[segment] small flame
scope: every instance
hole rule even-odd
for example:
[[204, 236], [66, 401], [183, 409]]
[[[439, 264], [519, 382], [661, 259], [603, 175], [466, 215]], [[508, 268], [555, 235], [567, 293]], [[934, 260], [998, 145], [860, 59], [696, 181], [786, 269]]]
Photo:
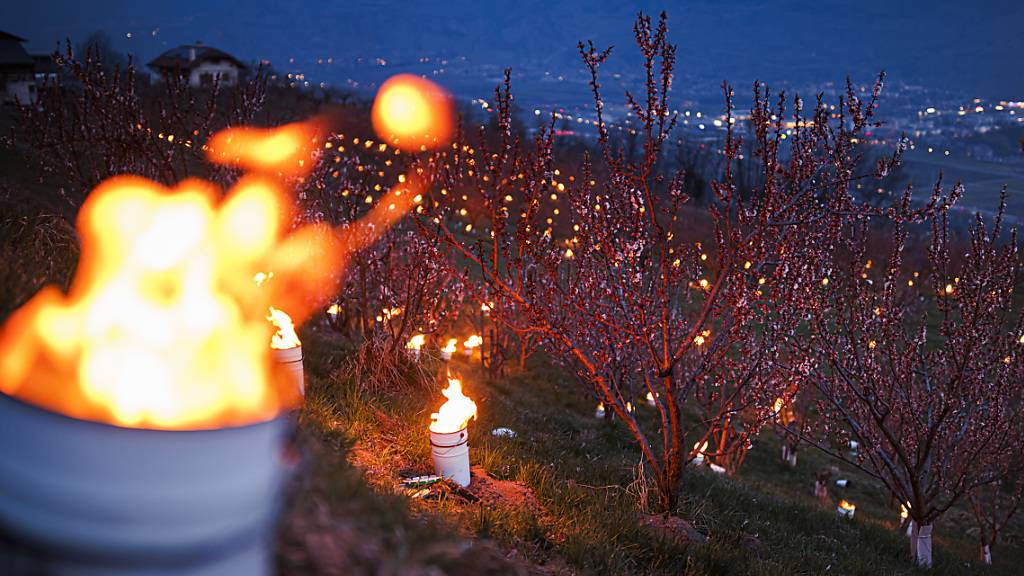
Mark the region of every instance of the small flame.
[[340, 307], [338, 303], [332, 303], [330, 307], [327, 310], [327, 314], [334, 316], [337, 316], [340, 312]]
[[272, 307], [268, 307], [269, 315], [265, 318], [275, 326], [276, 331], [271, 340], [271, 349], [284, 350], [295, 348], [301, 346], [301, 342], [298, 337], [293, 323], [291, 317], [282, 310]]
[[775, 400], [773, 407], [773, 411], [776, 415], [780, 414], [784, 406], [784, 399], [780, 397]]
[[909, 513], [910, 505], [909, 503], [905, 503], [900, 505], [900, 516], [901, 520], [905, 520], [909, 517]]
[[406, 346], [407, 349], [419, 351], [425, 342], [425, 335], [421, 334], [417, 334], [410, 339]]
[[372, 121], [375, 132], [382, 138], [389, 141], [399, 148], [409, 153], [445, 145], [451, 139], [454, 130], [451, 98], [445, 90], [428, 80], [409, 74], [401, 74], [388, 79], [379, 89], [372, 110]]
[[695, 456], [703, 458], [705, 456], [705, 452], [708, 447], [708, 442], [706, 440], [702, 443], [699, 441], [694, 444], [693, 449]]
[[445, 352], [450, 354], [455, 352], [457, 347], [457, 339], [451, 337], [444, 348], [442, 348], [442, 352]]
[[838, 507], [845, 511], [850, 512], [855, 510], [856, 506], [844, 499], [839, 502]]
[[483, 343], [483, 339], [478, 335], [474, 334], [469, 337], [463, 344], [466, 349], [470, 351], [479, 346]]
[[463, 395], [461, 381], [448, 374], [448, 387], [442, 390], [442, 394], [447, 398], [446, 402], [439, 408], [438, 412], [431, 414], [430, 431], [438, 433], [452, 433], [457, 432], [465, 428], [471, 418], [476, 419], [477, 409], [475, 402]]
[[[301, 342], [298, 337], [291, 317], [283, 311], [272, 306], [268, 307], [269, 315], [265, 317], [276, 329], [275, 333], [272, 337], [271, 342], [271, 348], [277, 350], [285, 350], [295, 348], [301, 346]], [[274, 272], [265, 273], [259, 272], [254, 275], [254, 281], [258, 286], [262, 286], [268, 281], [274, 277]]]

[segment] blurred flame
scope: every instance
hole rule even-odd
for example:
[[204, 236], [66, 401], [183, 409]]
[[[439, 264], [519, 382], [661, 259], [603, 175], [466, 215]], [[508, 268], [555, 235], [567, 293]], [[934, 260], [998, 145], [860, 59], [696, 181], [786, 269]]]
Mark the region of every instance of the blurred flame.
[[380, 138], [387, 140], [402, 150], [413, 152], [446, 145], [453, 136], [453, 108], [450, 96], [444, 89], [430, 81], [410, 74], [401, 74], [389, 78], [379, 89], [372, 110], [372, 121], [374, 129]]
[[463, 344], [467, 351], [470, 351], [477, 347], [481, 345], [483, 341], [481, 337], [476, 334], [472, 334]]
[[[277, 350], [285, 350], [295, 348], [301, 346], [301, 342], [298, 337], [291, 317], [283, 311], [272, 306], [268, 307], [269, 315], [265, 318], [277, 329], [271, 340], [271, 348]], [[254, 276], [254, 280], [257, 286], [261, 286], [275, 276], [273, 272], [267, 273], [259, 272]]]
[[430, 431], [438, 433], [451, 433], [460, 431], [467, 426], [471, 417], [475, 419], [477, 412], [476, 404], [462, 393], [461, 381], [448, 373], [448, 387], [442, 390], [442, 394], [447, 398], [446, 402], [439, 408], [438, 412], [431, 414]]
[[313, 166], [312, 155], [317, 146], [319, 126], [314, 122], [303, 122], [272, 128], [239, 127], [222, 130], [213, 136], [206, 146], [208, 159], [216, 163], [237, 166], [250, 171], [277, 173], [288, 176], [298, 176], [309, 173]]
[[450, 354], [455, 352], [457, 345], [457, 339], [451, 337], [444, 348], [442, 348], [442, 352], [445, 352]]
[[422, 334], [417, 334], [410, 339], [406, 346], [407, 349], [419, 351], [425, 342], [425, 336]]
[[855, 510], [856, 506], [844, 499], [839, 502], [838, 506], [845, 511], [851, 512]]
[[[195, 180], [184, 181], [173, 192], [143, 178], [115, 177], [99, 185], [80, 211], [78, 226], [82, 237], [81, 262], [68, 296], [48, 286], [9, 320], [0, 339], [5, 354], [0, 361], [0, 391], [66, 415], [132, 427], [183, 429], [247, 423], [272, 417], [285, 405], [296, 401], [295, 395], [277, 387], [269, 359], [270, 328], [261, 313], [272, 299], [304, 314], [308, 312], [307, 299], [334, 288], [328, 272], [338, 258], [325, 231], [307, 227], [285, 236], [283, 222], [289, 206], [276, 184], [255, 176], [244, 177], [219, 204], [214, 186]], [[283, 268], [275, 265], [280, 280], [273, 289], [257, 288], [250, 280], [256, 271], [294, 252], [308, 255]], [[315, 255], [317, 266], [305, 266]]]

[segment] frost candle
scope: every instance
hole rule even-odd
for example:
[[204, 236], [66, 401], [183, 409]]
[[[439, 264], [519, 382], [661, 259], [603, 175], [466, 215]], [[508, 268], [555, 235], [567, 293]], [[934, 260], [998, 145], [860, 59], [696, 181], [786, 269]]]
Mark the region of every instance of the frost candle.
[[472, 335], [463, 343], [464, 347], [464, 352], [467, 358], [472, 357], [474, 350], [482, 344], [483, 340], [481, 336], [475, 334]]
[[[298, 389], [300, 394], [304, 396], [304, 372], [301, 342], [297, 335], [292, 319], [285, 311], [270, 306], [266, 318], [276, 329], [271, 341], [272, 357], [275, 363], [280, 367], [290, 386], [294, 389]], [[259, 272], [253, 277], [256, 285], [261, 286], [275, 276], [273, 272], [267, 273]]]
[[407, 353], [412, 360], [417, 361], [420, 359], [421, 348], [425, 342], [425, 336], [422, 334], [417, 334], [410, 339], [406, 346]]
[[460, 486], [469, 486], [471, 477], [468, 454], [468, 423], [471, 418], [475, 418], [477, 413], [476, 404], [463, 394], [460, 380], [448, 375], [448, 387], [441, 391], [447, 399], [436, 413], [431, 414], [430, 435], [433, 462], [437, 474], [450, 479]]
[[451, 360], [452, 356], [455, 351], [457, 347], [457, 339], [453, 338], [450, 338], [447, 343], [446, 346], [440, 349], [441, 359], [447, 361]]
[[849, 502], [844, 499], [839, 501], [837, 508], [837, 513], [839, 517], [844, 517], [850, 519], [854, 517], [856, 506]]

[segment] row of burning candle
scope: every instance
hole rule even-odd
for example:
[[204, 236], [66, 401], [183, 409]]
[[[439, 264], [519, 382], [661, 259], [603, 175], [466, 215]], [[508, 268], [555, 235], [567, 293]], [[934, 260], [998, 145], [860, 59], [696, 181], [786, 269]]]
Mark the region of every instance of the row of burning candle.
[[[415, 360], [419, 360], [422, 348], [426, 345], [426, 335], [422, 334], [416, 334], [406, 343], [406, 350], [410, 357]], [[482, 345], [483, 341], [482, 337], [477, 334], [473, 334], [466, 339], [462, 344], [464, 353], [467, 358], [472, 356], [476, 349]], [[458, 338], [449, 338], [445, 346], [439, 349], [442, 360], [450, 360], [458, 348]]]

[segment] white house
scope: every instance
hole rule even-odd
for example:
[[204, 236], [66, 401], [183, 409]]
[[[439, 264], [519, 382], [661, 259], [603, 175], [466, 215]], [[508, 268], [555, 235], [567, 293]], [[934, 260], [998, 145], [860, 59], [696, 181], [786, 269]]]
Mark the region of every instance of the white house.
[[26, 40], [12, 34], [0, 31], [0, 102], [14, 104], [29, 104], [36, 99], [35, 62], [32, 56], [27, 53], [21, 45]]
[[156, 79], [165, 80], [172, 75], [187, 78], [189, 84], [195, 87], [212, 86], [215, 82], [223, 86], [231, 86], [237, 84], [241, 74], [245, 69], [245, 65], [232, 56], [220, 50], [197, 43], [193, 45], [185, 45], [166, 51], [147, 65], [155, 72]]

